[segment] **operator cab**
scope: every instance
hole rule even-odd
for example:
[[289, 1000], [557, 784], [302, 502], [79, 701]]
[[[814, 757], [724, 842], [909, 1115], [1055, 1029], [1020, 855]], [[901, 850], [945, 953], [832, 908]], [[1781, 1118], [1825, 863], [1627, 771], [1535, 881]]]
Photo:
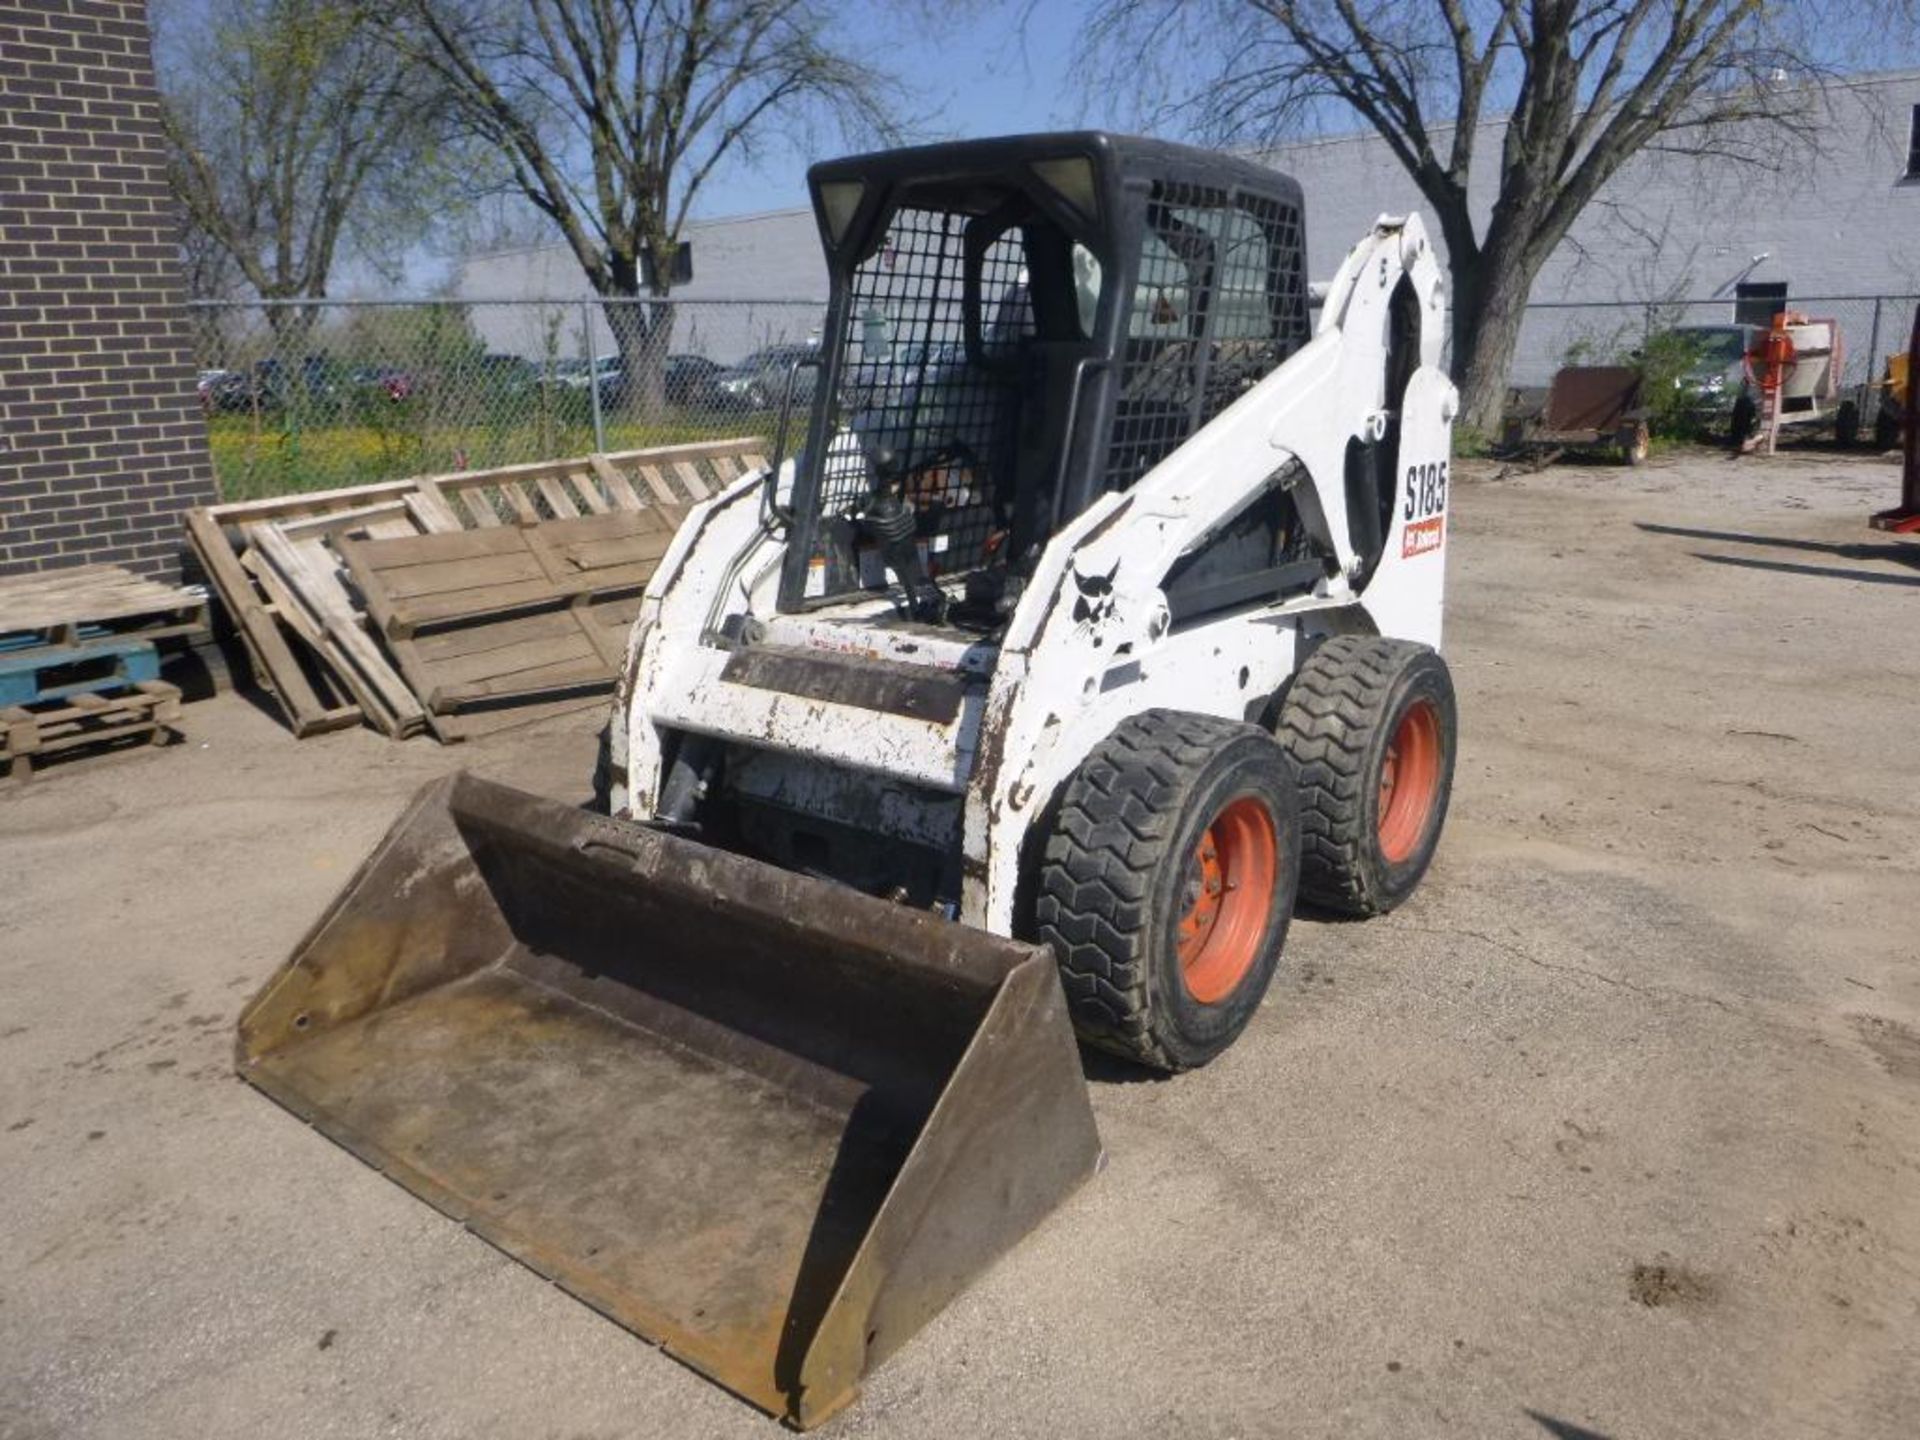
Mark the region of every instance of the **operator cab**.
[[830, 273], [830, 301], [806, 441], [798, 456], [779, 608], [791, 613], [880, 593], [894, 595], [907, 620], [991, 633], [1005, 621], [1047, 540], [1103, 493], [1128, 487], [1308, 340], [1301, 192], [1294, 180], [1255, 164], [1158, 141], [1087, 132], [988, 139], [858, 156], [814, 165], [808, 178]]

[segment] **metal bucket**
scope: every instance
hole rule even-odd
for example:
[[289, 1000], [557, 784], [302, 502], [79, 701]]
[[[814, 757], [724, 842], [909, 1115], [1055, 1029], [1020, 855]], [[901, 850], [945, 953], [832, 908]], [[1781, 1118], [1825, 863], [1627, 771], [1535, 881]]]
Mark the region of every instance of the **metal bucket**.
[[1050, 953], [657, 832], [459, 774], [425, 788], [241, 1018], [240, 1073], [331, 1138], [566, 1290], [757, 1405], [806, 1428], [853, 1400], [860, 1378], [1064, 1199], [1094, 1168], [1099, 1143]]

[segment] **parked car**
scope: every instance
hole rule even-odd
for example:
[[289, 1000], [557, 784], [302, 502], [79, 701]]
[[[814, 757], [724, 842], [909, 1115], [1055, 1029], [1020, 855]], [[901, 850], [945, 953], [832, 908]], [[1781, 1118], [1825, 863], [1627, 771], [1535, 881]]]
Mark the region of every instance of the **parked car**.
[[818, 346], [811, 344], [780, 344], [763, 348], [714, 378], [729, 405], [764, 410], [780, 406], [785, 390], [789, 371], [793, 369], [793, 397], [796, 404], [811, 404], [819, 374], [818, 366], [806, 363], [818, 357]]
[[203, 412], [211, 413], [224, 407], [221, 400], [223, 389], [231, 389], [235, 381], [244, 386], [244, 377], [231, 370], [223, 368], [207, 368], [200, 371], [197, 379], [196, 394]]
[[542, 386], [546, 379], [539, 366], [519, 356], [502, 353], [485, 353], [459, 356], [431, 369], [418, 378], [416, 389], [427, 389], [458, 404], [468, 400], [476, 401], [483, 396], [522, 396]]
[[1674, 327], [1651, 337], [1644, 355], [1655, 356], [1664, 352], [1674, 387], [1686, 393], [1686, 407], [1703, 426], [1724, 430], [1731, 423], [1745, 387], [1745, 356], [1758, 340], [1756, 328], [1740, 324], [1705, 324]]
[[353, 379], [355, 385], [364, 391], [376, 394], [393, 403], [404, 401], [412, 396], [416, 388], [414, 376], [410, 372], [391, 366], [364, 366], [354, 372]]
[[622, 363], [618, 355], [597, 356], [592, 362], [584, 357], [562, 359], [555, 362], [543, 378], [560, 390], [584, 392], [597, 378], [604, 400], [611, 388], [618, 385], [622, 372]]
[[665, 397], [672, 404], [701, 409], [725, 408], [731, 395], [720, 382], [726, 368], [706, 357], [690, 354], [676, 354], [668, 356], [664, 376]]

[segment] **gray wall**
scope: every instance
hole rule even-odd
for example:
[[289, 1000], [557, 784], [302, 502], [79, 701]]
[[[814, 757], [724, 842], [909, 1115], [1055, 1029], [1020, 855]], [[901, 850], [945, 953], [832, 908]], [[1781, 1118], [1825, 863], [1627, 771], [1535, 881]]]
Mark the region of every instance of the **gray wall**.
[[[1685, 324], [1726, 323], [1740, 282], [1785, 282], [1790, 300], [1841, 296], [1920, 295], [1920, 180], [1905, 177], [1912, 109], [1920, 103], [1920, 72], [1854, 78], [1816, 98], [1821, 132], [1816, 155], [1779, 143], [1780, 167], [1771, 171], [1731, 162], [1644, 152], [1627, 163], [1582, 215], [1535, 285], [1514, 373], [1516, 383], [1544, 383], [1574, 340], [1597, 340], [1644, 314], [1646, 306], [1676, 299], [1707, 301], [1672, 313]], [[1379, 214], [1424, 208], [1419, 193], [1381, 140], [1369, 134], [1283, 147], [1267, 160], [1300, 180], [1307, 198], [1309, 267], [1315, 279], [1329, 279], [1343, 255]], [[1482, 126], [1472, 193], [1482, 225], [1492, 203], [1503, 122]], [[1871, 306], [1835, 306], [1864, 366]], [[1617, 302], [1618, 311], [1555, 309], [1559, 304]], [[1444, 244], [1429, 216], [1429, 229], [1444, 254]]]
[[[1732, 319], [1735, 288], [1741, 281], [1787, 283], [1790, 299], [1863, 295], [1920, 295], [1920, 181], [1904, 177], [1911, 117], [1920, 100], [1920, 71], [1855, 78], [1813, 97], [1822, 131], [1817, 155], [1781, 146], [1777, 171], [1649, 152], [1632, 159], [1587, 210], [1540, 277], [1513, 375], [1518, 383], [1543, 383], [1578, 339], [1605, 343], [1611, 332], [1643, 322], [1647, 305], [1683, 298], [1708, 302], [1676, 313], [1687, 323], [1723, 323]], [[1378, 215], [1423, 208], [1419, 193], [1383, 143], [1370, 133], [1281, 147], [1266, 158], [1301, 181], [1306, 195], [1309, 274], [1323, 282]], [[813, 220], [803, 209], [691, 226], [696, 278], [679, 296], [825, 301], [826, 281]], [[467, 298], [579, 295], [579, 270], [562, 249], [551, 247], [474, 258], [464, 267], [460, 293]], [[737, 359], [768, 327], [714, 306], [689, 315], [699, 345], [718, 359]], [[1492, 121], [1478, 139], [1474, 197], [1483, 219], [1492, 202], [1503, 122]], [[1869, 307], [1837, 307], [1864, 366]], [[504, 327], [497, 347], [533, 355], [537, 345], [511, 343]], [[1614, 304], [1617, 310], [1555, 309], [1570, 302]]]
[[[676, 325], [670, 348], [730, 363], [767, 344], [816, 340], [825, 305], [827, 279], [812, 211], [805, 208], [689, 224], [684, 236], [693, 246], [694, 279], [675, 290]], [[472, 301], [550, 300], [587, 294], [580, 267], [565, 246], [544, 246], [469, 257], [462, 265], [455, 285], [458, 298]], [[489, 349], [536, 359], [544, 355], [551, 327], [561, 356], [584, 354], [583, 332], [590, 323], [594, 352], [612, 354], [613, 338], [598, 305], [555, 307], [476, 304], [469, 314]]]

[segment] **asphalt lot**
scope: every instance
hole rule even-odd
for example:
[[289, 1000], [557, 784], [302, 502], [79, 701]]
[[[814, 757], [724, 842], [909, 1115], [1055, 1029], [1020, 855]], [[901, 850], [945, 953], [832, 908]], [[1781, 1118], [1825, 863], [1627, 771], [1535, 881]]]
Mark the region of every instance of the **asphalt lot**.
[[[1455, 488], [1448, 651], [1461, 695], [1463, 748], [1449, 833], [1422, 893], [1383, 921], [1296, 924], [1287, 967], [1250, 1034], [1215, 1066], [1171, 1082], [1095, 1080], [1092, 1098], [1111, 1162], [1082, 1193], [882, 1369], [827, 1436], [1908, 1437], [1920, 1408], [1920, 553], [1864, 526], [1898, 489], [1892, 464], [1810, 455], [1738, 462], [1698, 454], [1631, 471], [1602, 465], [1463, 479]], [[773, 1436], [774, 1424], [573, 1301], [319, 1137], [232, 1076], [232, 1022], [417, 784], [459, 764], [570, 800], [586, 797], [596, 716], [450, 750], [357, 732], [297, 743], [247, 699], [229, 695], [187, 709], [188, 744], [52, 768], [0, 802], [0, 1437], [452, 1437]]]

